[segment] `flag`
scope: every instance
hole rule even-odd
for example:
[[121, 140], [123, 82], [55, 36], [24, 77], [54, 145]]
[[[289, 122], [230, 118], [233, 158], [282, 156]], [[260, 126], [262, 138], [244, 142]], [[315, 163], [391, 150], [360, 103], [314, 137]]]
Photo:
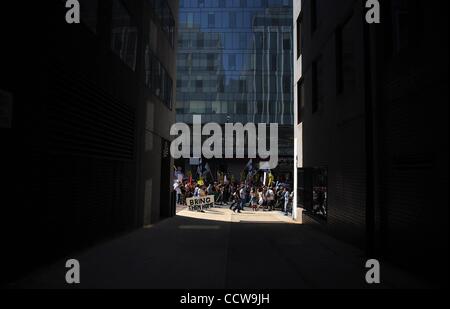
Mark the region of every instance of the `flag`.
[[272, 173], [270, 171], [269, 174], [269, 186], [272, 186], [274, 179], [274, 177]]
[[199, 176], [200, 177], [202, 176], [203, 172], [203, 170], [201, 162], [200, 163], [197, 168], [197, 173]]
[[252, 163], [253, 163], [252, 159], [250, 159], [245, 168], [246, 170], [247, 168], [250, 172], [253, 168]]

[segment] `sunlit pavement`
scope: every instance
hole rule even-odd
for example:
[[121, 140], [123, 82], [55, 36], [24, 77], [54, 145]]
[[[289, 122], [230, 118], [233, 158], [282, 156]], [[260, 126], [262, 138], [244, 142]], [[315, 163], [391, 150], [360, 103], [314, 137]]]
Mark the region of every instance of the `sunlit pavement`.
[[178, 216], [103, 244], [74, 256], [67, 257], [78, 259], [81, 266], [81, 284], [74, 286], [67, 285], [65, 281], [65, 259], [47, 268], [40, 270], [12, 285], [12, 287], [37, 288], [176, 288], [181, 289], [208, 288], [266, 289], [273, 288], [385, 288], [428, 287], [414, 278], [381, 261], [381, 276], [382, 284], [376, 286], [367, 284], [365, 280], [365, 265], [366, 259], [361, 251], [334, 239], [315, 229], [294, 222], [280, 212], [253, 212], [248, 210], [238, 215], [225, 207], [221, 208], [207, 209], [204, 213], [180, 209]]

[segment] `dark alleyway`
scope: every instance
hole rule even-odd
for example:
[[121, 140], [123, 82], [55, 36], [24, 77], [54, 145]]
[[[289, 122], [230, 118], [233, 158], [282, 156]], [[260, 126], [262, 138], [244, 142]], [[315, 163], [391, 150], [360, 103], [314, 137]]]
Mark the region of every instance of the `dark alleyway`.
[[[227, 209], [213, 208], [204, 213], [195, 213], [184, 210], [180, 211], [178, 216], [98, 246], [72, 257], [80, 260], [81, 270], [81, 284], [76, 288], [167, 288], [188, 289], [201, 288], [205, 289], [225, 288], [250, 289], [289, 288], [371, 288], [365, 281], [365, 256], [359, 251], [307, 226], [291, 223], [279, 213], [252, 213], [234, 214]], [[30, 288], [73, 288], [65, 283], [65, 260], [37, 272], [13, 285], [13, 287]], [[382, 284], [377, 287], [428, 287], [411, 276], [382, 263]]]

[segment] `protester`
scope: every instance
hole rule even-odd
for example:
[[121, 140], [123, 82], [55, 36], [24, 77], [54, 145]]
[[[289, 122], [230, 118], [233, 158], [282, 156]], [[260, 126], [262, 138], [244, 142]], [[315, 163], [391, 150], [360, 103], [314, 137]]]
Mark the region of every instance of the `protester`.
[[284, 202], [284, 211], [285, 215], [288, 215], [288, 207], [290, 196], [290, 194], [287, 188], [285, 187], [283, 190], [283, 195], [282, 195]]
[[241, 200], [239, 210], [241, 210], [237, 212], [243, 211], [245, 206], [247, 195], [247, 190], [245, 186], [243, 184], [239, 193], [240, 193], [240, 198]]
[[[291, 210], [290, 206], [292, 202], [293, 193], [289, 192], [288, 185], [281, 177], [279, 178], [270, 173], [272, 176], [266, 179], [256, 172], [242, 176], [240, 182], [235, 181], [234, 177], [223, 173], [218, 173], [223, 176], [219, 177], [217, 181], [201, 178], [196, 180], [191, 177], [184, 179], [182, 176], [182, 169], [175, 167], [175, 176], [178, 176], [173, 185], [173, 189], [176, 193], [176, 203], [179, 205], [185, 205], [188, 198], [196, 198], [205, 197], [210, 195], [214, 196], [214, 203], [221, 206], [225, 205], [235, 212], [241, 213], [247, 205], [255, 212], [261, 208], [267, 211], [272, 211], [276, 209], [282, 210], [286, 216]], [[212, 207], [215, 205], [190, 206], [189, 209], [203, 211], [208, 207]], [[319, 192], [315, 192], [319, 206], [321, 206], [323, 198]]]
[[232, 196], [233, 200], [231, 206], [230, 205], [229, 209], [234, 211], [234, 206], [239, 204], [240, 199], [239, 195], [239, 191], [237, 190], [233, 192]]
[[270, 187], [269, 187], [266, 192], [267, 207], [269, 211], [272, 211], [274, 206], [274, 192], [272, 188]]
[[199, 197], [200, 186], [197, 184], [195, 187], [193, 196], [195, 197]]
[[250, 203], [253, 211], [257, 211], [258, 207], [258, 193], [256, 189], [257, 188], [252, 188], [252, 189], [250, 193], [251, 198]]
[[176, 203], [178, 204], [182, 204], [182, 192], [181, 188], [182, 184], [181, 181], [176, 181], [174, 184], [174, 189], [176, 193]]

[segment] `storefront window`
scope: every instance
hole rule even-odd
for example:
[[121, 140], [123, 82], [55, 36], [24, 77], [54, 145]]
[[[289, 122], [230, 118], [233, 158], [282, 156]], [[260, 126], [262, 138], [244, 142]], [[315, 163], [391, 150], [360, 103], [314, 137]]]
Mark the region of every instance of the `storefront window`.
[[322, 167], [318, 168], [306, 168], [298, 170], [298, 177], [297, 200], [298, 207], [304, 209], [306, 214], [310, 215], [319, 219], [326, 220], [328, 216], [328, 174], [327, 168]]

